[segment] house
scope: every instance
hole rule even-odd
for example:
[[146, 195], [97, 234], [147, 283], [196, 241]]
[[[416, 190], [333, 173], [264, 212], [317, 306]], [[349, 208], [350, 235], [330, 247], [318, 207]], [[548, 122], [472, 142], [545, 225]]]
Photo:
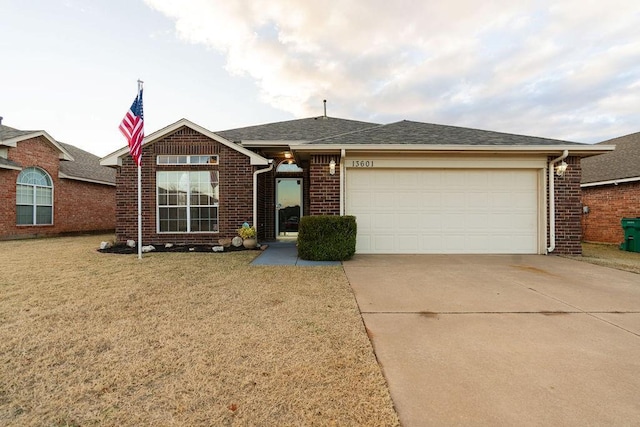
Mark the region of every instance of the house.
[[70, 233], [108, 231], [115, 230], [115, 171], [100, 165], [98, 157], [74, 146], [57, 141], [44, 131], [19, 130], [2, 124], [0, 117], [0, 203], [0, 239], [8, 239], [58, 235]]
[[[215, 244], [219, 238], [233, 237], [244, 221], [256, 226], [260, 240], [273, 240], [295, 233], [299, 218], [306, 215], [356, 215], [358, 227], [357, 253], [448, 253], [581, 254], [580, 158], [609, 151], [614, 148], [534, 137], [408, 121], [383, 125], [323, 116], [212, 132], [184, 118], [146, 137], [142, 149], [142, 193], [143, 243]], [[117, 168], [117, 240], [137, 239], [137, 169], [126, 146], [102, 159], [101, 164]]]
[[619, 243], [624, 240], [624, 232], [621, 226], [621, 219], [627, 217], [633, 218], [640, 217], [640, 132], [605, 141], [596, 145], [615, 145], [615, 151], [581, 160], [583, 172], [581, 184], [583, 211], [582, 224], [583, 239], [590, 242]]

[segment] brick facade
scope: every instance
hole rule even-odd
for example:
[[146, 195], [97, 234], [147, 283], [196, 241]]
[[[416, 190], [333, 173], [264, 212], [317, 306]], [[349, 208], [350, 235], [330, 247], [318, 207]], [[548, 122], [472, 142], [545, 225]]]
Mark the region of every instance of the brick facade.
[[[571, 156], [564, 160], [569, 165], [563, 177], [559, 177], [554, 174], [555, 183], [555, 208], [556, 214], [555, 219], [556, 227], [556, 246], [553, 254], [564, 255], [581, 255], [582, 251], [581, 247], [582, 233], [580, 224], [582, 213], [580, 198], [580, 185], [581, 173], [580, 158]], [[547, 241], [549, 241], [549, 228], [547, 228]], [[554, 158], [548, 158], [549, 162]], [[548, 211], [546, 216], [549, 218]]]
[[[340, 215], [340, 156], [332, 155], [312, 155], [309, 164], [309, 180], [311, 181], [309, 192], [309, 215]], [[332, 159], [336, 162], [336, 170], [334, 175], [329, 175], [329, 164]]]
[[624, 240], [624, 232], [621, 226], [621, 219], [640, 217], [640, 182], [629, 182], [616, 185], [607, 185], [582, 188], [582, 205], [588, 207], [589, 212], [582, 215], [582, 226], [583, 240], [590, 242], [613, 243], [618, 244]]
[[7, 157], [24, 168], [37, 167], [47, 172], [52, 180], [54, 202], [53, 225], [16, 225], [16, 183], [20, 171], [16, 170], [0, 169], [0, 239], [8, 239], [47, 236], [83, 232], [111, 231], [115, 230], [115, 187], [69, 179], [59, 178], [60, 161], [59, 152], [45, 137], [42, 136], [18, 142], [17, 147], [9, 147]]
[[[231, 238], [237, 235], [237, 230], [244, 222], [253, 223], [253, 173], [255, 169], [247, 156], [192, 129], [185, 127], [150, 145], [142, 147], [142, 202], [143, 244], [173, 243], [178, 244], [216, 244], [220, 238]], [[157, 170], [217, 170], [219, 174], [219, 206], [218, 211], [219, 231], [208, 233], [157, 233], [156, 174]], [[117, 218], [116, 241], [137, 240], [137, 168], [130, 156], [125, 156], [117, 175], [117, 199], [116, 214]], [[172, 166], [156, 164], [156, 155], [213, 155], [219, 155], [218, 165], [188, 165]]]

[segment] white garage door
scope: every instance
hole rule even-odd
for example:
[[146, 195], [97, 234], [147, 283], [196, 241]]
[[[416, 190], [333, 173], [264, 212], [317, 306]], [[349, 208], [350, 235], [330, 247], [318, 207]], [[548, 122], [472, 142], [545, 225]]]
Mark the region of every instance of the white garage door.
[[358, 226], [357, 253], [503, 253], [534, 254], [538, 252], [538, 180], [536, 170], [430, 169], [348, 169], [346, 177], [346, 206], [347, 214], [356, 216]]

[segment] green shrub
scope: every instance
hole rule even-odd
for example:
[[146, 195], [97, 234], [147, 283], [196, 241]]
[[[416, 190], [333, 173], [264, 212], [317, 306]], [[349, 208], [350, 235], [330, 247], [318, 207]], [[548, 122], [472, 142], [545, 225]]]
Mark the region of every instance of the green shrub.
[[321, 216], [305, 216], [301, 218], [299, 225], [299, 230], [297, 242], [298, 250], [298, 256], [304, 260], [325, 261], [341, 261], [349, 259], [355, 254], [357, 226], [355, 216], [349, 216], [320, 215]]

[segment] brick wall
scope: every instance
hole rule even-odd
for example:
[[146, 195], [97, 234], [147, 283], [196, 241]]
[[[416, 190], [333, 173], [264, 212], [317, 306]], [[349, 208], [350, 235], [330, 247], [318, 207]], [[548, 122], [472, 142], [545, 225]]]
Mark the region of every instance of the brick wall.
[[627, 217], [640, 217], [640, 182], [631, 182], [614, 185], [608, 185], [582, 188], [582, 205], [589, 207], [589, 213], [582, 214], [582, 226], [583, 240], [591, 242], [612, 243], [621, 243], [624, 239], [624, 232], [621, 226], [621, 219]]
[[[184, 127], [149, 146], [142, 147], [142, 202], [143, 244], [173, 243], [178, 244], [216, 244], [220, 238], [231, 238], [237, 235], [237, 230], [245, 221], [253, 224], [253, 173], [255, 169], [251, 164], [248, 157], [189, 128]], [[197, 170], [219, 170], [219, 232], [207, 233], [157, 233], [156, 186], [156, 170]], [[137, 241], [137, 168], [130, 156], [126, 156], [117, 175], [117, 198], [116, 214], [117, 218], [116, 237], [119, 242], [131, 239]], [[220, 163], [216, 166], [164, 166], [156, 166], [156, 156], [161, 154], [190, 155], [199, 155], [218, 154]]]
[[[553, 254], [578, 255], [582, 254], [581, 243], [582, 238], [581, 221], [582, 211], [580, 197], [580, 189], [581, 169], [579, 157], [570, 156], [564, 161], [569, 165], [563, 177], [559, 177], [554, 174], [555, 185], [556, 235], [556, 246]], [[549, 228], [546, 233], [549, 237]], [[554, 159], [549, 157], [549, 161]]]
[[67, 233], [101, 231], [112, 231], [115, 227], [115, 187], [59, 178], [59, 152], [44, 136], [18, 142], [17, 147], [8, 148], [8, 159], [20, 164], [23, 168], [36, 167], [46, 171], [52, 179], [54, 200], [53, 225], [16, 226], [16, 182], [20, 171], [14, 170], [0, 169], [0, 238], [4, 239], [45, 236], [52, 236]]
[[[312, 155], [309, 164], [309, 178], [311, 182], [309, 193], [309, 215], [340, 215], [340, 169], [339, 165], [340, 155]], [[332, 159], [336, 161], [336, 170], [335, 175], [329, 175], [329, 163]]]

